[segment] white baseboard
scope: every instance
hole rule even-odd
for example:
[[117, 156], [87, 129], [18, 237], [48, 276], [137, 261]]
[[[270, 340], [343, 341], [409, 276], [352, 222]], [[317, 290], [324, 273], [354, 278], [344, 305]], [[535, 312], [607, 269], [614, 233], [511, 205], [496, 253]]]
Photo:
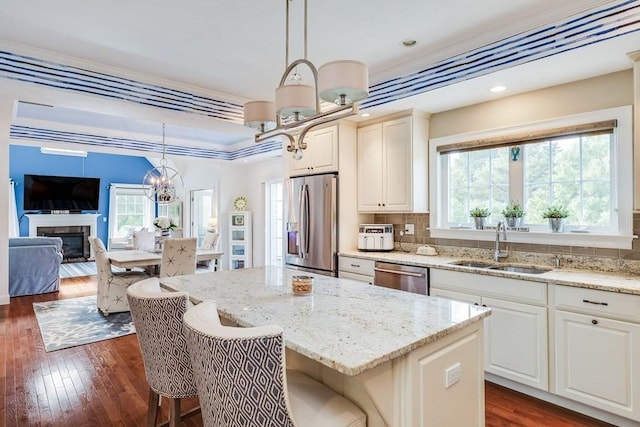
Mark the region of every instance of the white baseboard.
[[10, 297], [7, 293], [6, 295], [0, 295], [0, 305], [8, 305], [10, 302]]

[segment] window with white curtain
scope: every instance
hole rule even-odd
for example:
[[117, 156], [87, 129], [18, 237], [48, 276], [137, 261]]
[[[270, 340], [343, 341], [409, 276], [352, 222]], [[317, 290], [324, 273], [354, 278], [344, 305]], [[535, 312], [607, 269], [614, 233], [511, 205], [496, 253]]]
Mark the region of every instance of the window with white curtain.
[[152, 223], [154, 216], [154, 204], [150, 199], [146, 197], [143, 185], [131, 184], [111, 184], [110, 188], [109, 209], [109, 247], [114, 239], [126, 239], [129, 234], [131, 229], [139, 229], [145, 227], [149, 229], [153, 229]]
[[266, 216], [265, 222], [266, 226], [266, 232], [265, 241], [266, 245], [265, 252], [265, 265], [283, 265], [284, 246], [284, 214], [283, 183], [282, 179], [275, 181], [270, 181], [265, 183], [265, 200], [266, 204], [265, 208]]

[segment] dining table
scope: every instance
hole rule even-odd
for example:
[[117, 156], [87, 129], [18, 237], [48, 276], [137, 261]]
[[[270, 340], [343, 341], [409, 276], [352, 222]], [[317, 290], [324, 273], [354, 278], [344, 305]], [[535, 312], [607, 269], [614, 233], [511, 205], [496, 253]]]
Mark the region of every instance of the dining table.
[[[150, 267], [154, 268], [161, 264], [162, 256], [162, 250], [147, 251], [141, 250], [113, 250], [107, 252], [107, 256], [111, 264], [114, 266], [127, 269], [138, 267], [142, 267], [146, 268]], [[197, 249], [196, 254], [196, 258], [198, 262], [213, 261], [213, 271], [218, 271], [219, 267], [219, 261], [224, 253], [211, 249]]]

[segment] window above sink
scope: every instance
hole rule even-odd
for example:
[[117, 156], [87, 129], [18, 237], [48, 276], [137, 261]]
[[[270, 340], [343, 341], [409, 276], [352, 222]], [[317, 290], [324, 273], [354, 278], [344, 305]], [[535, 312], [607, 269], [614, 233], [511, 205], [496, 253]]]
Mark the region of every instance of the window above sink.
[[[493, 241], [496, 231], [474, 229], [472, 219], [468, 214], [473, 207], [485, 207], [492, 211], [487, 225], [493, 226], [503, 218], [501, 211], [508, 204], [515, 201], [523, 205], [525, 215], [521, 230], [508, 232], [508, 242], [624, 249], [630, 249], [632, 240], [633, 187], [629, 179], [632, 175], [632, 115], [630, 107], [620, 107], [524, 125], [431, 139], [430, 144], [430, 181], [433, 185], [431, 193], [430, 231], [433, 238]], [[552, 233], [547, 220], [542, 218], [542, 210], [553, 204], [563, 204], [569, 208], [571, 215], [567, 218], [564, 233]], [[612, 128], [589, 132], [589, 124], [613, 123]], [[521, 141], [522, 136], [541, 134], [541, 140], [512, 143], [508, 140]]]

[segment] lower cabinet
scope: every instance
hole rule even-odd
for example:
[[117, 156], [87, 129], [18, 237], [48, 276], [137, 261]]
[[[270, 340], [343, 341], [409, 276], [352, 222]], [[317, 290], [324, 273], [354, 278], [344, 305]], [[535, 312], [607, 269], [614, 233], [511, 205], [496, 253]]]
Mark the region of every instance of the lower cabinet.
[[[546, 283], [533, 282], [517, 279], [511, 279], [466, 273], [438, 270], [431, 268], [431, 288], [430, 295], [443, 297], [472, 304], [481, 304], [492, 309], [492, 314], [484, 320], [485, 332], [485, 371], [545, 391], [549, 390], [548, 371], [548, 330], [546, 296]], [[522, 303], [531, 299], [535, 304]]]
[[[558, 293], [557, 304], [564, 309], [556, 309], [554, 314], [555, 334], [555, 350], [556, 394], [640, 422], [640, 323], [611, 319], [603, 309], [611, 309], [611, 315], [619, 317], [624, 314], [625, 306], [635, 299], [640, 300], [639, 296], [618, 294], [607, 292], [557, 287]], [[576, 305], [564, 304], [566, 297], [575, 294]], [[640, 315], [636, 307], [632, 312], [630, 306], [629, 317]], [[575, 310], [583, 313], [571, 312]]]
[[374, 272], [375, 265], [375, 261], [371, 260], [345, 256], [340, 255], [339, 258], [339, 278], [350, 279], [373, 284], [375, 271]]

